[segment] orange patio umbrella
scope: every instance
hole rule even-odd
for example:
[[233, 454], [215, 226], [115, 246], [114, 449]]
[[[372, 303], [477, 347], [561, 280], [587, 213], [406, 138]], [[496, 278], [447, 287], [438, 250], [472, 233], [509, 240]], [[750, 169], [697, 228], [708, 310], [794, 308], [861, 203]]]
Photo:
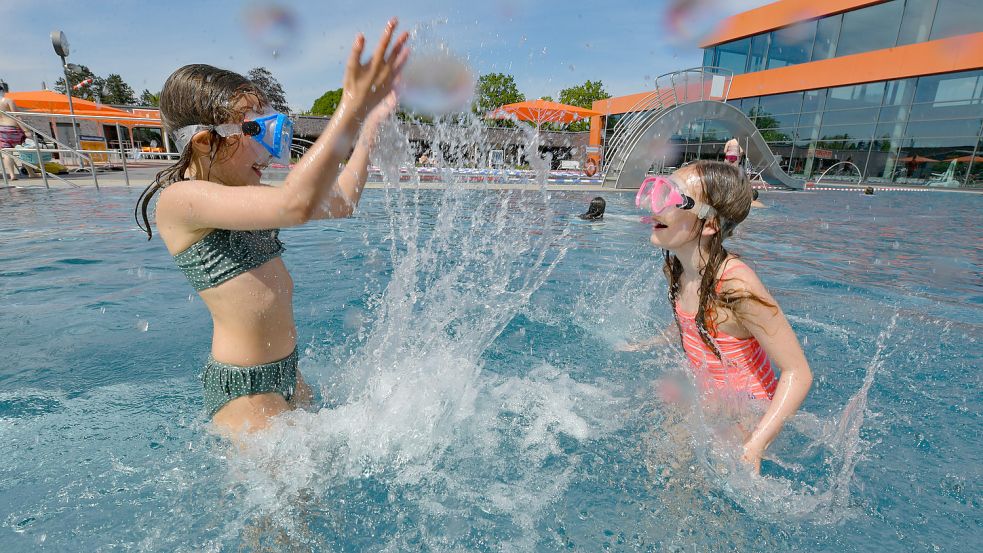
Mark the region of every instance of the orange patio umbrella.
[[971, 162], [976, 163], [983, 162], [983, 156], [977, 156], [968, 155], [948, 159], [945, 161], [954, 161], [963, 163], [967, 163]]
[[487, 114], [485, 118], [496, 119], [509, 119], [516, 118], [521, 121], [534, 122], [538, 128], [544, 123], [559, 123], [568, 124], [579, 120], [601, 115], [601, 113], [588, 109], [575, 106], [539, 99], [503, 105]]

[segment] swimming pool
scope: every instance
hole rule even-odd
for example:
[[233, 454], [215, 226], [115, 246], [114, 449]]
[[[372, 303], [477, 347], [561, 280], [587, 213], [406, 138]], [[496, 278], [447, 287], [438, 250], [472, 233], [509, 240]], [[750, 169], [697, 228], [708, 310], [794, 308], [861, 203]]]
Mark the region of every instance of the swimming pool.
[[768, 209], [754, 211], [730, 247], [754, 263], [798, 332], [816, 377], [801, 423], [781, 436], [760, 480], [748, 485], [691, 443], [666, 437], [667, 413], [654, 398], [652, 381], [678, 372], [683, 357], [675, 347], [646, 354], [617, 352], [618, 342], [645, 337], [670, 321], [659, 261], [626, 193], [605, 193], [609, 213], [602, 224], [576, 220], [594, 193], [369, 190], [355, 218], [284, 230], [285, 261], [293, 274], [302, 371], [321, 388], [321, 411], [286, 416], [275, 433], [236, 453], [204, 430], [197, 373], [208, 350], [210, 327], [207, 312], [157, 240], [147, 243], [131, 219], [136, 190], [0, 190], [0, 341], [6, 360], [0, 372], [0, 551], [242, 550], [627, 551], [807, 550], [812, 551], [963, 551], [981, 541], [981, 331], [983, 327], [983, 196], [957, 193], [765, 193]]

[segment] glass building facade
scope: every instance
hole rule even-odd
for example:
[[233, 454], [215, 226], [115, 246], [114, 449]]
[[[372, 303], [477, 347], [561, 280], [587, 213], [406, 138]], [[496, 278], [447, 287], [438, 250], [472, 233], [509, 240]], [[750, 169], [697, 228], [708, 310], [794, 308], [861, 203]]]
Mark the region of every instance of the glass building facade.
[[[983, 70], [974, 70], [730, 100], [753, 120], [789, 174], [811, 180], [836, 164], [831, 174], [860, 175], [868, 182], [983, 187]], [[983, 0], [893, 0], [850, 11], [798, 23], [776, 30], [718, 44], [704, 50], [704, 65], [722, 67], [739, 75], [983, 31]], [[685, 159], [722, 157], [722, 148], [729, 135], [711, 121], [697, 121], [680, 130], [673, 140], [681, 145]]]
[[928, 41], [983, 31], [983, 2], [979, 0], [892, 0], [847, 12], [798, 23], [781, 29], [716, 45], [704, 50], [703, 65], [720, 67], [732, 71], [735, 75]]

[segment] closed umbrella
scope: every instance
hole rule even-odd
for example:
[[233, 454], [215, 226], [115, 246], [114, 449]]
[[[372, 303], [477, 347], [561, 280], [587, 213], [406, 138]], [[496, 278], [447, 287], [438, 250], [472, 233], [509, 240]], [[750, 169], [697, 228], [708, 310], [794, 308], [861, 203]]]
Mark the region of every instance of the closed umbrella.
[[954, 161], [962, 163], [967, 163], [972, 162], [974, 163], [983, 162], [983, 156], [977, 156], [968, 155], [948, 159], [945, 161]]

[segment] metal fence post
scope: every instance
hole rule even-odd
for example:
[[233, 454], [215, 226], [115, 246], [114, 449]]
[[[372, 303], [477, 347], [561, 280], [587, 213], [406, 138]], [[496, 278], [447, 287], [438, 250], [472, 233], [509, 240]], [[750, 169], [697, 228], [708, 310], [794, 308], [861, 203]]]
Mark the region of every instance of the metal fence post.
[[6, 168], [3, 163], [4, 160], [3, 157], [6, 154], [0, 148], [0, 173], [2, 173], [3, 178], [4, 186], [10, 186], [6, 172]]
[[99, 185], [95, 167], [94, 162], [91, 155], [87, 156], [90, 166], [91, 173], [94, 181], [95, 186], [97, 190], [100, 188]]
[[46, 188], [50, 188], [46, 172], [45, 165], [40, 149], [40, 145], [38, 133], [34, 131], [34, 137], [35, 149], [37, 156], [38, 165]]
[[121, 129], [119, 123], [116, 123], [117, 136], [121, 159], [123, 167], [126, 186], [130, 186], [128, 174], [128, 170], [126, 162], [126, 157], [125, 150], [123, 146], [123, 141], [121, 133]]

